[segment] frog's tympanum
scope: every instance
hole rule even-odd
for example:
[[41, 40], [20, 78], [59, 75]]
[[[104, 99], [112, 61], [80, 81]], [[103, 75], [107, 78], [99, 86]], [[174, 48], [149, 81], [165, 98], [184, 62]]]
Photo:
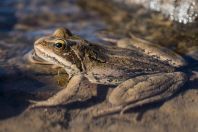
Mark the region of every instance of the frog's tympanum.
[[35, 102], [31, 107], [50, 106], [55, 106], [67, 102], [76, 95], [79, 89], [79, 84], [85, 76], [91, 83], [110, 85], [114, 85], [116, 86], [109, 95], [108, 100], [112, 105], [112, 107], [98, 111], [96, 115], [101, 115], [113, 112], [122, 112], [131, 108], [167, 99], [179, 90], [186, 81], [188, 77], [182, 72], [178, 70], [187, 64], [186, 63], [183, 58], [165, 48], [160, 47], [148, 42], [135, 37], [118, 40], [116, 46], [105, 45], [103, 46], [92, 43], [77, 36], [72, 34], [68, 29], [60, 28], [55, 31], [53, 35], [43, 37], [37, 40], [34, 44], [34, 54], [42, 60], [44, 64], [47, 63], [56, 65], [65, 69], [68, 74], [70, 79], [68, 85], [63, 89], [47, 100]]

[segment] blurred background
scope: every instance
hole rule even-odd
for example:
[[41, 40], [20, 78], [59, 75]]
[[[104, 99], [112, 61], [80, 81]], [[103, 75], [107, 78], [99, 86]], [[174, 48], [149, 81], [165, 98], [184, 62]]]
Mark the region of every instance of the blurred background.
[[186, 46], [194, 46], [197, 42], [197, 26], [198, 4], [197, 0], [157, 0], [102, 0], [98, 1], [94, 0], [90, 1], [86, 0], [61, 0], [57, 1], [53, 0], [48, 1], [44, 0], [40, 1], [36, 0], [31, 1], [27, 0], [2, 0], [0, 3], [0, 31], [7, 31], [14, 30], [13, 34], [17, 33], [17, 37], [24, 34], [26, 39], [33, 39], [38, 36], [49, 32], [57, 27], [62, 26], [68, 27], [76, 33], [77, 32], [83, 36], [95, 41], [94, 35], [90, 36], [93, 32], [105, 29], [106, 30], [112, 30], [112, 33], [124, 35], [125, 35], [131, 32], [146, 39], [151, 40], [160, 44], [165, 45], [179, 52], [185, 52]]
[[33, 48], [33, 44], [36, 39], [42, 36], [50, 34], [58, 27], [66, 27], [76, 34], [92, 42], [106, 43], [101, 38], [101, 36], [106, 36], [114, 38], [119, 38], [128, 37], [131, 33], [139, 37], [168, 48], [185, 57], [187, 56], [194, 57], [193, 59], [198, 60], [198, 0], [0, 0], [0, 131], [17, 131], [21, 132], [32, 131], [62, 131], [66, 130], [71, 131], [102, 131], [106, 130], [111, 131], [147, 131], [148, 129], [152, 131], [198, 131], [197, 121], [198, 117], [198, 98], [197, 85], [193, 85], [191, 89], [187, 85], [185, 89], [190, 89], [172, 100], [163, 107], [159, 109], [153, 109], [147, 112], [143, 115], [136, 113], [144, 113], [144, 110], [138, 110], [134, 113], [131, 113], [123, 118], [106, 118], [90, 123], [85, 115], [82, 114], [82, 119], [76, 119], [78, 115], [86, 111], [88, 106], [93, 106], [101, 101], [94, 100], [84, 103], [83, 110], [81, 102], [73, 105], [69, 105], [73, 111], [69, 109], [54, 108], [44, 111], [40, 110], [27, 113], [24, 112], [28, 105], [28, 99], [45, 99], [57, 91], [66, 83], [67, 77], [66, 73], [57, 76], [57, 71], [50, 68], [31, 64], [26, 61], [23, 57]]

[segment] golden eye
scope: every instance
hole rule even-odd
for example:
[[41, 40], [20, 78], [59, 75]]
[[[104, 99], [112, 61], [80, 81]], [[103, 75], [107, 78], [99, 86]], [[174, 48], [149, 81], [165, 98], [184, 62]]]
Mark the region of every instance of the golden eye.
[[56, 40], [54, 44], [54, 48], [55, 47], [59, 49], [63, 49], [65, 46], [65, 41], [63, 40]]

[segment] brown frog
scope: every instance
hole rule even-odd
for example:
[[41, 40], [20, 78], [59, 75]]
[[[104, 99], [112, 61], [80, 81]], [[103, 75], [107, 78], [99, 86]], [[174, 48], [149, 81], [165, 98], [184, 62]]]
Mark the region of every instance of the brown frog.
[[155, 102], [167, 99], [179, 90], [187, 80], [186, 74], [178, 70], [187, 64], [184, 59], [175, 53], [161, 47], [135, 37], [123, 39], [117, 41], [118, 46], [100, 45], [92, 43], [73, 34], [66, 28], [60, 28], [55, 31], [53, 35], [46, 36], [39, 39], [34, 43], [34, 55], [31, 59], [35, 62], [47, 64], [52, 64], [64, 68], [70, 77], [68, 85], [63, 89], [48, 99], [47, 100], [35, 102], [31, 107], [50, 106], [58, 105], [68, 101], [74, 96], [76, 95], [79, 89], [79, 85], [83, 78], [87, 78], [92, 83], [108, 85], [116, 85], [111, 94], [109, 95], [108, 100], [114, 107], [99, 111], [94, 115], [98, 116], [114, 112], [124, 112], [125, 110], [146, 104]]

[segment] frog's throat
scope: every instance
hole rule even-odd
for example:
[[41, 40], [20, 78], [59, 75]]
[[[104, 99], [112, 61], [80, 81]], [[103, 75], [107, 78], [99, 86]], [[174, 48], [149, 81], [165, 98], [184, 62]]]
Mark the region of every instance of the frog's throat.
[[77, 67], [70, 62], [65, 60], [65, 59], [46, 49], [38, 48], [35, 47], [35, 54], [42, 59], [46, 61], [54, 64], [64, 68], [64, 69], [70, 73], [71, 71], [76, 72], [80, 71], [79, 70]]

